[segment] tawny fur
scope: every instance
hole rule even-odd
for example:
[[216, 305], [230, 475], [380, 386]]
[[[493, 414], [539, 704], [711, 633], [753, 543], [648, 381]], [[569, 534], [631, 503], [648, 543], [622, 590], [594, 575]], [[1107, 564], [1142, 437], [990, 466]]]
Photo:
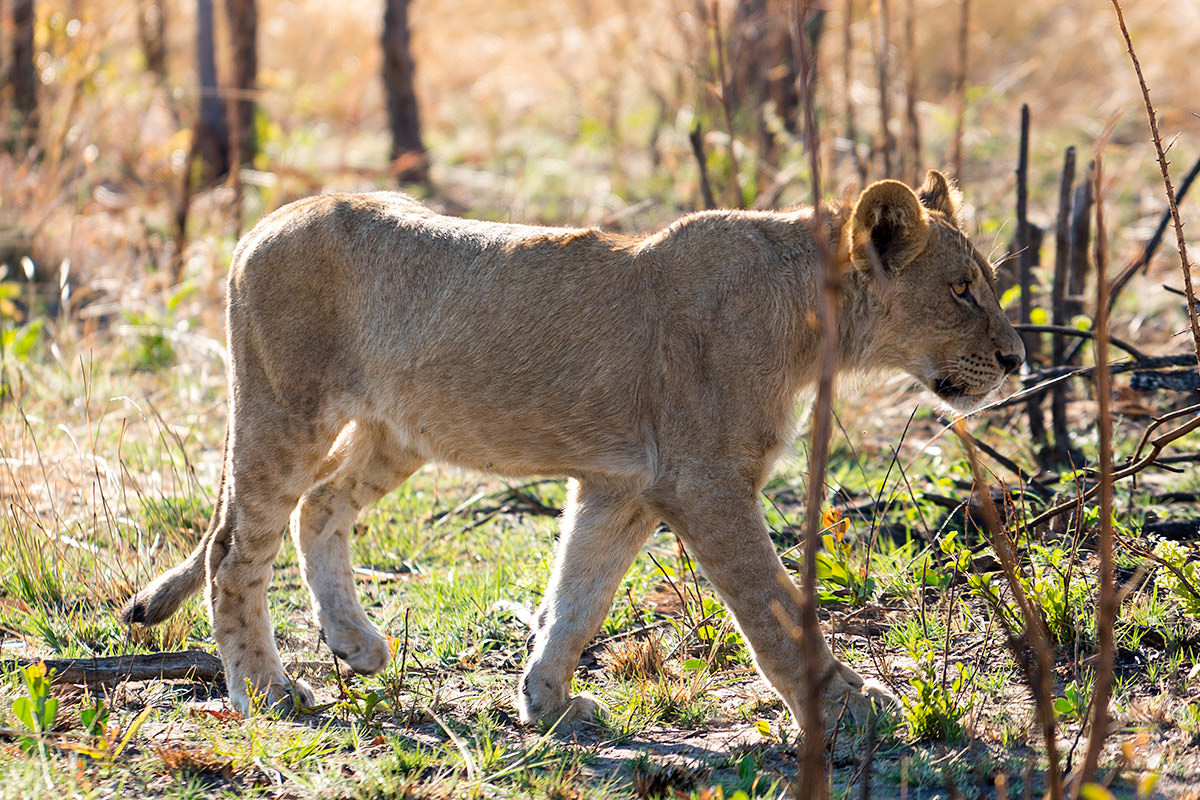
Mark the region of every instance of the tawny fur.
[[[328, 195], [294, 203], [265, 218], [239, 243], [231, 266], [228, 296], [230, 405], [222, 484], [210, 528], [192, 556], [133, 597], [122, 615], [129, 622], [158, 623], [203, 585], [233, 705], [247, 710], [249, 687], [279, 705], [314, 702], [310, 688], [286, 676], [275, 645], [266, 599], [271, 568], [289, 520], [319, 624], [332, 650], [361, 673], [379, 671], [389, 650], [358, 604], [346, 541], [356, 515], [432, 459], [506, 475], [555, 475], [571, 477], [560, 541], [516, 702], [523, 721], [587, 717], [596, 703], [568, 692], [582, 650], [602, 623], [618, 584], [656, 523], [664, 520], [685, 542], [734, 614], [759, 667], [799, 720], [804, 672], [818, 671], [826, 681], [825, 699], [859, 718], [888, 696], [824, 650], [806, 655], [789, 632], [800, 617], [763, 519], [757, 494], [790, 437], [798, 392], [816, 377], [819, 336], [813, 324], [819, 279], [812, 210], [697, 212], [648, 237], [471, 221], [438, 215], [401, 194]], [[838, 331], [841, 364], [849, 369], [903, 369], [960, 409], [979, 404], [1024, 357], [1020, 341], [998, 306], [990, 267], [956, 226], [956, 194], [939, 173], [931, 173], [919, 196], [897, 181], [875, 183], [851, 206], [828, 208], [823, 235], [839, 248], [844, 272]]]

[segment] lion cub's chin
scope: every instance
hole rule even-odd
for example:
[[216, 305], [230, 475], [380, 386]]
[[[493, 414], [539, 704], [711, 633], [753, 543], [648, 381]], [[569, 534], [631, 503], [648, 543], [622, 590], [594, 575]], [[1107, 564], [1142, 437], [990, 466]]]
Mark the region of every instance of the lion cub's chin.
[[931, 386], [925, 386], [937, 399], [941, 412], [959, 415], [969, 415], [981, 409], [991, 401], [999, 396], [1001, 384], [997, 385], [987, 390], [979, 392], [957, 391], [949, 391]]
[[950, 397], [938, 396], [939, 404], [945, 412], [961, 415], [969, 415], [984, 407], [995, 394], [994, 390], [980, 394], [967, 394]]

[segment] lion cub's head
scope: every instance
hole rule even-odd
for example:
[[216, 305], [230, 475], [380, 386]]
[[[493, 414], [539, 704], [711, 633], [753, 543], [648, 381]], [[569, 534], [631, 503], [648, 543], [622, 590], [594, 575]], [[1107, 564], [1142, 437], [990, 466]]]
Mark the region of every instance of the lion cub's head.
[[858, 199], [844, 228], [843, 243], [854, 269], [865, 271], [880, 288], [885, 310], [880, 324], [875, 366], [897, 367], [907, 372], [956, 410], [967, 412], [979, 407], [1010, 373], [1018, 369], [1025, 356], [1023, 344], [999, 306], [992, 267], [959, 228], [955, 192], [941, 173], [932, 170], [918, 192], [897, 181], [880, 181], [868, 187]]

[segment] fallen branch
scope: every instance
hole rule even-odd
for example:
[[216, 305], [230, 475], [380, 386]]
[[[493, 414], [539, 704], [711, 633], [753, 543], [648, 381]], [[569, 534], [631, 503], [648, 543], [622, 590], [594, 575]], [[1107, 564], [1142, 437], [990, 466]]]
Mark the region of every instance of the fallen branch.
[[[1015, 330], [1029, 332], [1041, 332], [1050, 333], [1060, 336], [1071, 336], [1086, 339], [1097, 340], [1097, 333], [1093, 330], [1085, 330], [1063, 325], [1055, 325], [1018, 323], [1013, 325]], [[1140, 361], [1148, 361], [1151, 357], [1127, 342], [1110, 335], [1104, 338], [1108, 344], [1128, 353]]]
[[[1081, 367], [1057, 366], [1038, 370], [1025, 379], [1033, 384], [1009, 396], [983, 407], [980, 412], [1003, 408], [1024, 402], [1032, 395], [1044, 393], [1054, 384], [1072, 377], [1089, 378], [1097, 367]], [[1108, 369], [1113, 375], [1140, 370], [1153, 370], [1192, 365], [1195, 360], [1191, 354], [1185, 355], [1148, 357], [1141, 361], [1125, 361], [1108, 363]]]
[[[1200, 429], [1200, 415], [1150, 441], [1151, 450], [1147, 455], [1127, 463], [1123, 468], [1113, 470], [1112, 483], [1139, 473], [1156, 462], [1158, 456], [1167, 445], [1195, 430]], [[1061, 514], [1077, 508], [1079, 504], [1095, 497], [1101, 487], [1099, 483], [1076, 497], [1055, 505], [1022, 525], [1023, 529], [1027, 530], [1038, 526]]]
[[60, 684], [108, 685], [124, 681], [136, 681], [181, 679], [207, 683], [218, 680], [223, 674], [221, 662], [218, 657], [204, 651], [191, 650], [94, 658], [48, 659], [21, 659], [0, 661], [0, 667], [6, 670], [26, 667], [42, 661], [51, 672], [51, 681]]

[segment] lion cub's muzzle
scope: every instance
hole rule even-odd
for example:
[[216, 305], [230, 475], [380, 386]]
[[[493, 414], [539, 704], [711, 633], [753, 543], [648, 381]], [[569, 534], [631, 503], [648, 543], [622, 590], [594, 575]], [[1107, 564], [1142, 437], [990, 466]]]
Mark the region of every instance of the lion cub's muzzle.
[[941, 400], [959, 412], [969, 413], [981, 407], [994, 392], [999, 389], [1006, 377], [1018, 371], [1024, 360], [1024, 350], [1017, 339], [1019, 350], [1006, 351], [998, 349], [994, 354], [994, 363], [985, 357], [973, 354], [965, 356], [942, 373], [934, 378], [929, 387]]

